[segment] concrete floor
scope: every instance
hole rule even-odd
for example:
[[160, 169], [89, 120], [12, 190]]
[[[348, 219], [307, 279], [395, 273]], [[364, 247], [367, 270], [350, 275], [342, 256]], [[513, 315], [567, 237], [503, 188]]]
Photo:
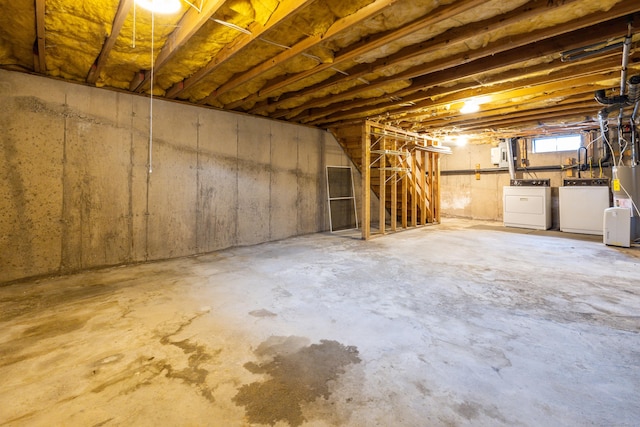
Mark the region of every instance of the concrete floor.
[[443, 223], [364, 242], [344, 234], [318, 234], [191, 258], [103, 270], [0, 287], [0, 426], [116, 426], [254, 426], [638, 426], [640, 415], [640, 250], [606, 247], [596, 238], [501, 228], [499, 224], [445, 218]]

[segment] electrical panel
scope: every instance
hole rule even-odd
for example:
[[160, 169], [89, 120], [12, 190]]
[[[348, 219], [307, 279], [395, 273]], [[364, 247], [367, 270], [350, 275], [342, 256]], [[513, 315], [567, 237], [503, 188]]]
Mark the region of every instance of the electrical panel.
[[507, 161], [508, 156], [506, 144], [505, 142], [500, 142], [498, 146], [491, 148], [491, 163], [499, 167], [508, 167], [508, 159]]

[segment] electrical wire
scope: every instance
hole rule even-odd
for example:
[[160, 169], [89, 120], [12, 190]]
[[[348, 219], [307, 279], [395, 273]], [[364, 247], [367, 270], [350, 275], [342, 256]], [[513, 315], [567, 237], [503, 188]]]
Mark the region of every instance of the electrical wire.
[[[603, 138], [607, 145], [611, 151], [611, 153], [614, 153], [612, 146], [608, 139], [609, 138]], [[614, 155], [612, 155], [613, 163], [615, 164], [612, 166], [616, 167], [618, 166], [616, 163], [616, 156]]]
[[136, 46], [136, 4], [134, 1], [133, 12], [133, 22], [132, 41], [132, 48], [135, 48]]
[[620, 140], [624, 141], [624, 146], [621, 146], [620, 149], [620, 153], [618, 165], [623, 165], [623, 158], [624, 152], [629, 144], [629, 142], [622, 136], [621, 135]]
[[151, 15], [151, 58], [150, 81], [150, 87], [149, 130], [149, 167], [148, 171], [150, 175], [152, 172], [152, 161], [153, 139], [153, 98], [154, 76], [154, 41], [155, 19], [155, 14], [152, 10]]
[[603, 171], [602, 164], [602, 160], [600, 157], [599, 162], [599, 178], [603, 178]]

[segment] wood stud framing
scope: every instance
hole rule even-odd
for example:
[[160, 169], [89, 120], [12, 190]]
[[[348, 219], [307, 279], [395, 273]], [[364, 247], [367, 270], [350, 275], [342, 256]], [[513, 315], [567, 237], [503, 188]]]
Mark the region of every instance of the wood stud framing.
[[[438, 222], [440, 218], [439, 175], [439, 154], [450, 153], [448, 148], [440, 147], [435, 140], [396, 128], [366, 121], [362, 127], [361, 152], [362, 192], [363, 196], [362, 211], [362, 238], [366, 240], [375, 235], [383, 235], [397, 230], [399, 221], [403, 229]], [[372, 189], [378, 196], [380, 200], [377, 233], [372, 233], [371, 210], [371, 194]], [[400, 192], [401, 207], [398, 211], [398, 192]]]

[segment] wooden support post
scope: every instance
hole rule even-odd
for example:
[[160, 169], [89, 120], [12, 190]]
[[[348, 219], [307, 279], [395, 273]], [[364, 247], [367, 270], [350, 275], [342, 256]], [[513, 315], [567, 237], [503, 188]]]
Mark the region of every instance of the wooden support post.
[[370, 143], [370, 125], [366, 121], [363, 127], [362, 143], [362, 158], [361, 162], [362, 176], [362, 239], [367, 240], [370, 238], [370, 161], [371, 152]]
[[421, 222], [422, 225], [426, 225], [428, 221], [427, 218], [427, 202], [426, 204], [427, 196], [427, 185], [426, 181], [427, 159], [427, 151], [423, 151], [419, 153], [421, 158], [420, 173], [420, 187], [421, 191], [420, 198]]
[[418, 205], [417, 196], [417, 175], [419, 172], [417, 167], [417, 163], [416, 159], [417, 155], [417, 151], [414, 151], [411, 156], [411, 203], [412, 209], [411, 218], [413, 227], [417, 227], [418, 222], [417, 219], [417, 209]]
[[[379, 209], [379, 232], [384, 235], [386, 231], [386, 181], [386, 154], [380, 154], [378, 163], [379, 169], [379, 202], [380, 200]], [[383, 152], [386, 148], [386, 139], [382, 138], [380, 142], [379, 150]]]
[[434, 153], [435, 159], [435, 164], [433, 180], [434, 184], [433, 183], [434, 189], [434, 207], [435, 215], [434, 215], [436, 223], [440, 223], [440, 161], [438, 153]]
[[[394, 169], [393, 173], [390, 180], [391, 197], [390, 218], [390, 224], [391, 230], [395, 232], [397, 229], [397, 178], [398, 174], [397, 169], [400, 165], [398, 161], [399, 160], [397, 155], [395, 155], [390, 158], [392, 159], [391, 164]], [[397, 140], [393, 139], [392, 150], [397, 153]]]
[[[403, 171], [402, 182], [401, 196], [402, 202], [402, 216], [401, 220], [402, 224], [402, 227], [406, 229], [408, 225], [407, 221], [408, 205], [408, 173]], [[407, 167], [409, 163], [409, 158], [406, 158]]]
[[429, 153], [429, 194], [428, 192], [429, 198], [429, 211], [430, 219], [433, 223], [435, 220], [435, 213], [436, 213], [435, 209], [434, 188], [435, 184], [434, 169], [435, 171], [434, 165], [435, 159], [438, 155], [435, 153]]

